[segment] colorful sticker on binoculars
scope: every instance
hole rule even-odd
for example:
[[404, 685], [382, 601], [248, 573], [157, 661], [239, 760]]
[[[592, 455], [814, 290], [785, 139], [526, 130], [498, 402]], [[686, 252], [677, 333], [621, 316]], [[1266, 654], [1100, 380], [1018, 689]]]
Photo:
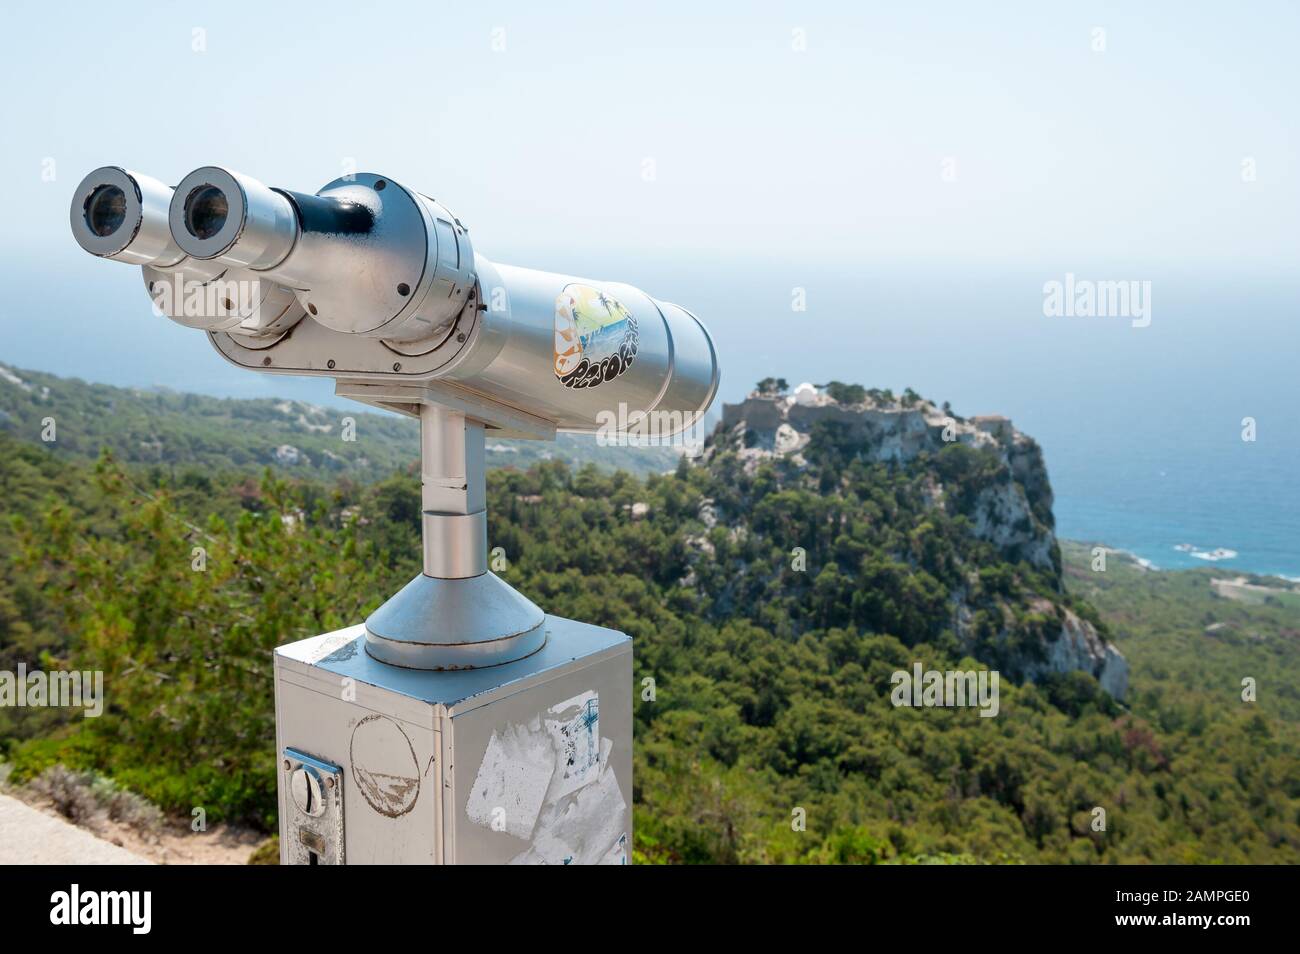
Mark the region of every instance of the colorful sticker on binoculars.
[[573, 283], [566, 286], [556, 299], [555, 318], [555, 375], [568, 388], [589, 388], [614, 379], [628, 369], [634, 361], [639, 341], [636, 319], [625, 306], [607, 294], [591, 286]]

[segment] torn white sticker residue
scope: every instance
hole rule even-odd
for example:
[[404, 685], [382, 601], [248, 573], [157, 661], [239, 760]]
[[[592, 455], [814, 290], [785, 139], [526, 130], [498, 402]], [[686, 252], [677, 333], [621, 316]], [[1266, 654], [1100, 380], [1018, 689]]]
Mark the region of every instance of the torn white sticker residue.
[[546, 720], [546, 728], [554, 742], [559, 758], [559, 768], [547, 797], [547, 801], [555, 801], [575, 791], [598, 777], [602, 764], [599, 728], [599, 699], [596, 691], [588, 691], [550, 708], [549, 712], [560, 717]]
[[549, 734], [542, 730], [539, 719], [535, 718], [530, 723], [512, 726], [492, 734], [466, 804], [466, 814], [472, 822], [526, 839], [531, 835], [557, 767], [556, 753]]
[[604, 856], [600, 859], [599, 864], [620, 865], [629, 865], [628, 850], [628, 836], [625, 831]]
[[529, 840], [532, 844], [513, 858], [512, 864], [628, 864], [630, 850], [627, 825], [628, 805], [610, 762], [613, 741], [600, 737], [598, 693], [589, 690], [554, 706], [529, 721], [493, 731], [465, 808], [470, 821]]
[[559, 801], [548, 801], [539, 819], [531, 848], [512, 859], [511, 864], [622, 864], [618, 845], [626, 839], [626, 804], [613, 771], [606, 768], [594, 783], [584, 787], [570, 798]]

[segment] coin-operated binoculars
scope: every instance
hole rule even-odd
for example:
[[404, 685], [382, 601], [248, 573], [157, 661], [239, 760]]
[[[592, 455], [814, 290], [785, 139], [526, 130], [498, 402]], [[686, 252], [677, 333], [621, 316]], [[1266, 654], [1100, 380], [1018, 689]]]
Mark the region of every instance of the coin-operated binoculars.
[[71, 226], [79, 245], [95, 255], [140, 266], [155, 307], [178, 323], [203, 330], [226, 360], [255, 371], [333, 377], [337, 394], [420, 419], [423, 570], [362, 624], [282, 646], [274, 652], [281, 860], [285, 864], [537, 862], [559, 864], [628, 861], [631, 843], [632, 643], [623, 633], [546, 614], [488, 569], [484, 436], [552, 439], [557, 431], [590, 432], [651, 423], [659, 436], [682, 431], [699, 421], [718, 390], [718, 363], [709, 334], [692, 313], [627, 286], [496, 264], [474, 253], [467, 229], [444, 205], [391, 179], [369, 174], [337, 179], [313, 195], [271, 188], [227, 168], [200, 167], [175, 186], [115, 166], [88, 174], [72, 197]]

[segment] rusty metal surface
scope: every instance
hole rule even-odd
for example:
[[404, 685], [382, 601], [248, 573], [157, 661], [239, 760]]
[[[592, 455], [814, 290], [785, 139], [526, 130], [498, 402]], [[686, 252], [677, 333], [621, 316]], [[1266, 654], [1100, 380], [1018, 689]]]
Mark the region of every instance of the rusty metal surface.
[[288, 745], [281, 752], [279, 789], [281, 793], [281, 864], [306, 865], [342, 865], [346, 863], [344, 808], [344, 775], [340, 766], [315, 757]]

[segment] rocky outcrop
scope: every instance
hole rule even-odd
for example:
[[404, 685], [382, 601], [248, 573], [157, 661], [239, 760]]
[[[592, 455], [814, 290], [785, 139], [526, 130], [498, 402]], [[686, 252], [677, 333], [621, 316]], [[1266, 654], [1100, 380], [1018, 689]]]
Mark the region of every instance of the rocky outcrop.
[[1087, 671], [1097, 679], [1103, 690], [1115, 698], [1122, 700], [1127, 692], [1129, 673], [1128, 663], [1116, 647], [1106, 642], [1096, 631], [1093, 625], [1066, 609], [1060, 633], [1047, 647], [1047, 658], [1045, 662], [1027, 666], [1027, 677], [1034, 682], [1046, 673], [1064, 673], [1072, 671]]
[[[811, 396], [752, 395], [740, 404], [724, 405], [721, 429], [739, 437], [740, 454], [751, 471], [764, 459], [787, 458], [797, 466], [805, 466], [803, 454], [817, 425], [826, 422], [843, 427], [864, 460], [905, 465], [924, 452], [938, 453], [951, 443], [986, 449], [998, 455], [1006, 469], [1006, 481], [984, 488], [970, 501], [950, 501], [970, 519], [976, 536], [993, 544], [1012, 561], [1024, 560], [1043, 569], [1058, 570], [1057, 549], [1053, 532], [1052, 495], [1040, 449], [1032, 439], [1015, 429], [1007, 418], [993, 415], [960, 419], [921, 399], [909, 406], [868, 400], [848, 407], [821, 393]], [[942, 484], [936, 483], [933, 498], [940, 503], [947, 497]]]
[[[927, 505], [966, 517], [972, 535], [993, 545], [1009, 563], [1026, 562], [1042, 571], [1061, 588], [1059, 549], [1054, 535], [1053, 498], [1041, 450], [1034, 440], [1016, 429], [1007, 417], [990, 415], [962, 418], [912, 394], [906, 402], [881, 391], [863, 392], [863, 400], [849, 405], [805, 384], [792, 395], [754, 393], [738, 404], [724, 405], [719, 434], [726, 435], [751, 474], [765, 461], [779, 460], [797, 469], [809, 467], [805, 455], [820, 424], [833, 424], [860, 460], [905, 466], [927, 453], [934, 462], [954, 443], [990, 453], [999, 464], [977, 481], [947, 485], [942, 465], [923, 475], [922, 489]], [[1092, 624], [1064, 606], [1049, 600], [1035, 600], [1030, 608], [1049, 622], [1031, 659], [1016, 660], [1016, 669], [1031, 682], [1051, 673], [1082, 671], [1094, 676], [1104, 690], [1116, 699], [1125, 698], [1129, 666], [1121, 653], [1101, 636]], [[955, 594], [954, 624], [959, 640], [972, 645], [972, 613], [963, 594]]]

